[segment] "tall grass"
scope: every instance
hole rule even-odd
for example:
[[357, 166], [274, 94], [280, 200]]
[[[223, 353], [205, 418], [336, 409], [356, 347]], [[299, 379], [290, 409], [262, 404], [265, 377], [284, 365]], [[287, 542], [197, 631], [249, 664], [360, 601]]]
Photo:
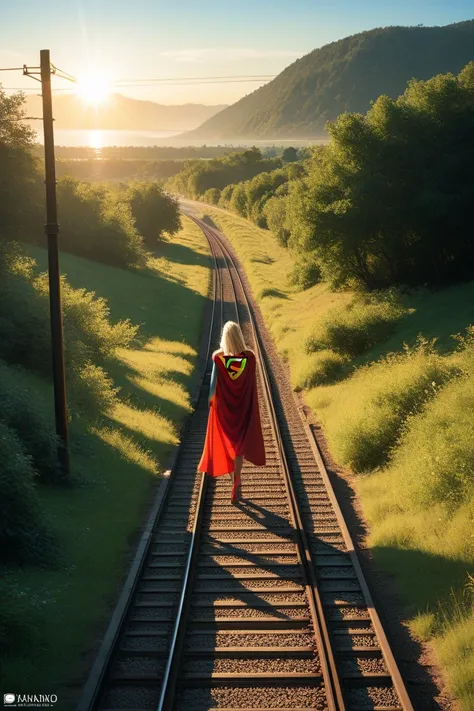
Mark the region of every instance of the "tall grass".
[[418, 345], [402, 354], [392, 354], [374, 364], [359, 368], [352, 377], [340, 385], [336, 396], [322, 388], [312, 391], [309, 400], [324, 422], [333, 453], [340, 463], [351, 466], [356, 472], [367, 472], [386, 464], [408, 419], [420, 411], [426, 402], [436, 396], [439, 388], [457, 373], [458, 369], [435, 352], [431, 343], [421, 340]]
[[351, 303], [330, 310], [322, 319], [318, 319], [315, 325], [305, 341], [305, 349], [307, 353], [327, 349], [331, 349], [339, 354], [352, 358], [367, 351], [376, 344], [388, 338], [394, 331], [398, 321], [408, 312], [395, 292], [383, 292], [375, 295], [358, 295]]

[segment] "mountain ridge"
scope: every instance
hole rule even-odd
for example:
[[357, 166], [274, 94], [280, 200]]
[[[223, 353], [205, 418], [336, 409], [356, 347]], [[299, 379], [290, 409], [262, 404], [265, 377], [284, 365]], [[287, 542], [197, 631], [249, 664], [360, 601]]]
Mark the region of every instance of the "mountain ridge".
[[[179, 105], [166, 105], [147, 100], [136, 99], [116, 93], [110, 94], [106, 102], [97, 106], [86, 104], [82, 98], [69, 94], [64, 95], [56, 94], [53, 98], [55, 128], [80, 130], [85, 129], [140, 130], [154, 130], [187, 131], [196, 127], [213, 115], [224, 109], [226, 105], [213, 106], [190, 103]], [[41, 116], [41, 97], [36, 96], [27, 96], [26, 105], [27, 114], [33, 116]]]
[[474, 19], [445, 26], [425, 27], [421, 26], [409, 27], [397, 26], [373, 29], [332, 42], [301, 57], [287, 67], [274, 79], [207, 120], [198, 128], [186, 134], [188, 138], [218, 139], [250, 139], [317, 138], [325, 135], [325, 123], [345, 111], [366, 112], [370, 107], [370, 102], [383, 93], [395, 98], [405, 90], [408, 81], [413, 78], [428, 79], [437, 74], [449, 72], [456, 74], [470, 61], [474, 59]]

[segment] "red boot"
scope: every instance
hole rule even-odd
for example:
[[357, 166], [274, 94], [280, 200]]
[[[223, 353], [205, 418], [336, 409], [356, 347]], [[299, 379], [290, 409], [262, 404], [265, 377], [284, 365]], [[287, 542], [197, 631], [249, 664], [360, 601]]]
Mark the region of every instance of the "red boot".
[[235, 503], [240, 497], [240, 489], [241, 479], [240, 475], [236, 476], [234, 474], [234, 483], [232, 488], [231, 501], [233, 503]]

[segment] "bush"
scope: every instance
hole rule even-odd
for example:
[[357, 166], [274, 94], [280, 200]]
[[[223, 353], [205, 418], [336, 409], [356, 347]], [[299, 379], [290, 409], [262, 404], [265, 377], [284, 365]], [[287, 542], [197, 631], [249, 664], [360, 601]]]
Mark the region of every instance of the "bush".
[[0, 417], [7, 426], [14, 431], [22, 443], [25, 452], [30, 458], [33, 467], [43, 481], [53, 481], [63, 478], [57, 460], [57, 440], [51, 417], [45, 411], [41, 396], [31, 388], [21, 379], [21, 375], [18, 370], [7, 366], [4, 362], [0, 361]]
[[73, 405], [74, 410], [77, 414], [98, 417], [100, 413], [106, 413], [115, 403], [119, 388], [115, 387], [112, 379], [102, 367], [94, 364], [87, 359], [83, 362], [72, 361], [68, 375], [68, 392], [69, 400]]
[[9, 363], [21, 365], [44, 375], [49, 375], [51, 371], [50, 336], [49, 314], [47, 301], [36, 290], [33, 283], [33, 261], [18, 257], [5, 258], [0, 268], [0, 300], [2, 307], [0, 314], [0, 357]]
[[[350, 466], [357, 472], [368, 472], [386, 464], [408, 418], [421, 410], [426, 403], [437, 395], [439, 388], [458, 373], [459, 369], [434, 352], [432, 344], [420, 340], [416, 347], [401, 354], [392, 354], [373, 365], [360, 368], [352, 377], [340, 386], [339, 395], [344, 401], [344, 412], [340, 411], [340, 402], [333, 405], [324, 402], [326, 395], [324, 391], [318, 394], [314, 403], [316, 409], [326, 406], [326, 412], [323, 416], [328, 432], [331, 447], [339, 463]], [[318, 396], [322, 401], [318, 405]]]
[[34, 563], [44, 565], [53, 562], [57, 556], [57, 548], [55, 538], [42, 516], [34, 484], [35, 473], [31, 462], [15, 432], [0, 419], [0, 450], [2, 454], [2, 465], [0, 469], [0, 563]]
[[[102, 365], [114, 357], [117, 348], [128, 346], [136, 336], [138, 329], [127, 320], [112, 324], [109, 319], [109, 309], [105, 300], [84, 289], [73, 289], [62, 276], [62, 298], [64, 319], [65, 351], [70, 398], [78, 412], [93, 412], [104, 411], [110, 407], [117, 392]], [[47, 275], [44, 273], [35, 279], [35, 288], [47, 299], [49, 291]]]
[[356, 297], [353, 302], [348, 305], [330, 310], [315, 327], [305, 342], [305, 351], [309, 353], [320, 350], [331, 349], [337, 353], [352, 358], [369, 350], [378, 343], [388, 338], [393, 332], [399, 319], [407, 313], [407, 309], [402, 305], [395, 292], [387, 292], [376, 295], [369, 295]]
[[314, 253], [308, 253], [303, 256], [299, 256], [296, 260], [288, 278], [290, 284], [296, 287], [299, 291], [303, 291], [313, 286], [321, 281], [321, 271]]
[[[102, 367], [108, 360], [113, 359], [117, 348], [128, 346], [135, 337], [138, 329], [127, 320], [112, 324], [106, 301], [83, 289], [73, 289], [62, 276], [62, 294], [67, 382], [72, 408], [79, 411], [104, 410], [111, 404], [115, 391], [110, 380]], [[51, 352], [49, 310], [49, 286], [46, 272], [36, 277], [33, 271], [34, 260], [17, 257], [4, 259], [0, 282], [0, 296], [3, 308], [0, 318], [0, 358], [9, 363], [22, 366], [46, 377], [51, 377]]]
[[264, 206], [263, 211], [269, 229], [276, 238], [279, 244], [286, 247], [290, 236], [290, 229], [287, 220], [287, 196], [280, 197], [274, 196], [268, 199]]
[[2, 602], [0, 609], [0, 656], [15, 655], [22, 655], [26, 649], [32, 650], [36, 648], [41, 640], [38, 628], [39, 626], [40, 615], [34, 604], [26, 594], [18, 588], [11, 575], [5, 574], [3, 570], [0, 582], [0, 598]]
[[347, 363], [346, 359], [330, 350], [324, 350], [301, 357], [294, 361], [291, 372], [293, 389], [298, 392], [302, 390], [309, 389], [318, 385], [324, 385], [334, 381], [344, 372], [344, 367]]
[[398, 483], [401, 491], [410, 498], [411, 504], [420, 509], [428, 508], [434, 504], [441, 504], [451, 512], [466, 502], [474, 501], [474, 328], [470, 326], [466, 337], [461, 340], [460, 354], [453, 359], [460, 369], [462, 376], [445, 386], [435, 399], [429, 403], [423, 413], [410, 421], [410, 427], [404, 432], [389, 471]]
[[402, 437], [390, 469], [391, 474], [396, 478], [398, 485], [416, 508], [424, 509], [438, 503], [450, 510], [454, 510], [466, 501], [472, 501], [474, 496], [474, 374], [448, 384], [433, 402], [429, 404], [424, 412], [410, 422], [410, 427]]
[[125, 268], [137, 266], [144, 258], [144, 248], [143, 241], [136, 229], [129, 205], [125, 201], [119, 202], [117, 195], [102, 185], [93, 185], [65, 177], [58, 182], [58, 208], [61, 226], [61, 243], [64, 250], [89, 259]]
[[[61, 280], [64, 315], [64, 327], [68, 351], [73, 358], [86, 357], [94, 362], [100, 362], [113, 356], [116, 349], [120, 347], [127, 347], [136, 336], [139, 326], [133, 326], [129, 320], [122, 320], [113, 325], [110, 321], [110, 311], [106, 300], [83, 288], [75, 289], [71, 287], [63, 275]], [[43, 273], [34, 280], [35, 287], [41, 295], [49, 298], [49, 290], [47, 274]]]
[[129, 205], [137, 229], [144, 239], [145, 243], [149, 248], [157, 247], [157, 241], [165, 233], [172, 235], [179, 231], [181, 224], [178, 201], [170, 195], [165, 192], [161, 183], [156, 182], [135, 182], [130, 185], [124, 196]]
[[202, 200], [206, 203], [214, 205], [218, 205], [221, 195], [221, 191], [216, 188], [210, 188], [202, 195]]

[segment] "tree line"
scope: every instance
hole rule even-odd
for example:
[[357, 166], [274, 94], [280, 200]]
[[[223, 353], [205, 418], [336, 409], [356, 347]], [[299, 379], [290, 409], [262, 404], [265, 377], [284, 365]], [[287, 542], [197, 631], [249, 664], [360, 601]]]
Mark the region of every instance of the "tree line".
[[[26, 247], [25, 242], [44, 244], [44, 185], [40, 162], [35, 155], [35, 133], [25, 122], [24, 97], [20, 94], [8, 95], [0, 89], [0, 449], [2, 456], [0, 471], [0, 566], [23, 564], [56, 565], [61, 562], [61, 549], [53, 528], [44, 513], [38, 493], [38, 486], [73, 486], [77, 481], [64, 478], [57, 461], [57, 442], [51, 414], [44, 404], [43, 390], [49, 394], [51, 385], [51, 352], [49, 318], [49, 291], [47, 274], [39, 272]], [[147, 250], [154, 248], [163, 234], [174, 234], [180, 227], [178, 204], [158, 182], [136, 183], [112, 187], [102, 184], [95, 185], [69, 177], [59, 180], [57, 185], [61, 248], [79, 256], [123, 268], [136, 268], [145, 262]], [[138, 329], [127, 320], [112, 323], [106, 302], [91, 292], [75, 288], [62, 276], [62, 294], [69, 409], [75, 439], [82, 437], [86, 422], [95, 421], [114, 406], [118, 391], [111, 375], [118, 348], [128, 346], [136, 338]], [[19, 617], [14, 615], [13, 602], [0, 610], [0, 627], [9, 629], [10, 637], [7, 641], [0, 633], [0, 652], [18, 639]]]
[[282, 164], [221, 188], [215, 183], [210, 191], [206, 180], [188, 181], [189, 170], [184, 170], [169, 182], [212, 203], [230, 209], [272, 230], [279, 242], [295, 252], [301, 284], [307, 286], [322, 278], [334, 286], [359, 286], [371, 290], [404, 284], [438, 286], [472, 278], [474, 259], [474, 239], [472, 231], [472, 206], [474, 198], [474, 175], [472, 168], [474, 157], [474, 62], [470, 62], [458, 75], [440, 74], [427, 81], [412, 80], [403, 94], [395, 100], [381, 95], [366, 114], [342, 113], [335, 122], [328, 122], [329, 144], [308, 149], [309, 155], [293, 163]]

